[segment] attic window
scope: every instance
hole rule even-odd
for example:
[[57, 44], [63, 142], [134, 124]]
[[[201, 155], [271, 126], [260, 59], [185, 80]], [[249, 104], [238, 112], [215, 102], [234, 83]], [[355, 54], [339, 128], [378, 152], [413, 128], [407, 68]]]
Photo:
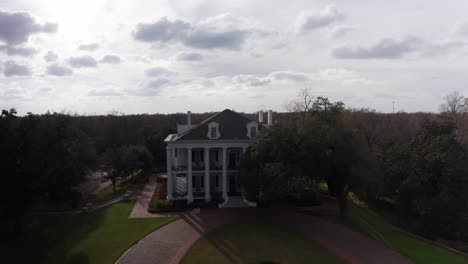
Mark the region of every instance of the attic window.
[[219, 128], [219, 124], [215, 122], [212, 122], [208, 124], [208, 128], [207, 137], [210, 139], [217, 139], [221, 136], [220, 133]]
[[215, 127], [211, 127], [210, 130], [210, 138], [216, 138], [216, 133], [217, 135], [216, 131], [217, 133], [217, 128]]
[[246, 125], [247, 133], [247, 137], [250, 138], [254, 138], [258, 134], [258, 130], [259, 126], [258, 123], [252, 121]]
[[253, 126], [251, 126], [250, 129], [250, 137], [252, 138], [256, 136], [257, 132], [257, 127]]

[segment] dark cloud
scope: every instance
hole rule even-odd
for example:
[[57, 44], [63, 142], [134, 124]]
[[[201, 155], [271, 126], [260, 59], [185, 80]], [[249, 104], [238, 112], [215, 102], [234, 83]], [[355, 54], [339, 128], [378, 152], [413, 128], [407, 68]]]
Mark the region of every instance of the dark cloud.
[[154, 23], [141, 23], [137, 25], [136, 29], [133, 33], [133, 37], [137, 40], [147, 42], [159, 42], [163, 43], [171, 41], [177, 41], [193, 48], [206, 49], [240, 49], [243, 43], [245, 42], [248, 32], [244, 30], [235, 29], [215, 30], [211, 28], [197, 26], [181, 20], [170, 21], [165, 17]]
[[28, 47], [18, 47], [12, 46], [0, 45], [0, 51], [5, 52], [7, 55], [12, 56], [32, 57], [34, 55], [38, 52], [36, 49]]
[[328, 5], [322, 10], [318, 13], [308, 14], [303, 12], [299, 17], [296, 22], [296, 29], [298, 33], [304, 33], [324, 27], [332, 24], [343, 19], [346, 16], [338, 10], [336, 6], [332, 5]]
[[48, 75], [59, 76], [68, 76], [73, 74], [72, 68], [71, 70], [70, 68], [63, 66], [61, 66], [57, 64], [52, 64], [47, 67], [47, 73]]
[[93, 51], [99, 48], [101, 46], [97, 43], [91, 43], [89, 44], [83, 44], [78, 47], [79, 50], [92, 51]]
[[29, 37], [33, 34], [44, 32], [45, 33], [51, 33], [56, 32], [58, 28], [58, 24], [50, 23], [46, 23], [42, 25], [36, 22], [36, 20], [28, 13], [22, 12], [16, 13], [12, 13], [0, 11], [0, 40], [10, 46], [24, 43], [28, 41]]
[[176, 60], [185, 61], [200, 61], [204, 58], [203, 57], [200, 53], [190, 52], [182, 52], [175, 56]]
[[58, 55], [54, 52], [52, 51], [48, 51], [44, 56], [44, 60], [47, 62], [53, 62], [57, 60], [58, 59]]
[[374, 44], [370, 46], [365, 47], [361, 46], [345, 45], [340, 47], [335, 48], [332, 52], [333, 56], [340, 59], [395, 59], [400, 58], [408, 54], [418, 51], [422, 46], [423, 42], [420, 38], [414, 37], [408, 37], [398, 40], [387, 38], [383, 39]]
[[95, 89], [91, 90], [88, 93], [89, 96], [121, 96], [122, 94], [118, 92], [113, 89], [104, 89], [100, 90]]
[[121, 61], [120, 57], [115, 55], [106, 55], [98, 62], [102, 63], [115, 64], [119, 64]]
[[248, 32], [240, 30], [235, 30], [224, 32], [211, 32], [204, 30], [197, 30], [188, 35], [184, 42], [186, 45], [191, 47], [203, 49], [213, 49], [217, 48], [226, 49], [231, 49], [236, 50], [240, 49], [242, 45], [245, 41]]
[[6, 61], [3, 65], [3, 74], [8, 77], [15, 76], [29, 76], [33, 75], [31, 70], [28, 66], [24, 65], [15, 63], [17, 62], [11, 61]]
[[88, 55], [84, 55], [86, 56], [72, 57], [71, 56], [68, 60], [68, 63], [74, 68], [96, 67], [97, 67], [97, 60], [92, 57]]
[[145, 70], [145, 75], [149, 77], [166, 76], [168, 76], [174, 74], [174, 73], [164, 68], [160, 67], [154, 67]]
[[147, 42], [165, 42], [176, 39], [183, 39], [188, 33], [192, 27], [190, 23], [181, 20], [169, 21], [165, 16], [158, 21], [154, 23], [142, 23], [138, 24], [136, 29], [133, 33], [134, 39]]

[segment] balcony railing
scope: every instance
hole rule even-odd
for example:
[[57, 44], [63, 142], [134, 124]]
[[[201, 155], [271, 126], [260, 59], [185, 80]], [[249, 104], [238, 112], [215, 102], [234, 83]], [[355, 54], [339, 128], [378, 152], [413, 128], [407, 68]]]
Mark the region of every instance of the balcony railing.
[[[210, 164], [210, 171], [222, 171], [223, 167], [222, 168], [222, 164]], [[192, 171], [204, 171], [205, 169], [204, 163], [203, 165], [197, 165], [199, 166], [193, 165], [192, 166]], [[187, 171], [187, 166], [173, 166], [172, 169], [174, 171]], [[240, 166], [236, 164], [228, 164], [227, 169], [230, 170], [239, 170], [240, 168]]]

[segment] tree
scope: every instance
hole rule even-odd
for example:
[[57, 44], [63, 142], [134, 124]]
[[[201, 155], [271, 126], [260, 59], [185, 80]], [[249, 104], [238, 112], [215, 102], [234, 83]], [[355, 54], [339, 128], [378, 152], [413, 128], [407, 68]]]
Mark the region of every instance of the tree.
[[107, 177], [111, 180], [113, 187], [113, 191], [116, 192], [116, 183], [118, 179], [122, 179], [126, 178], [130, 176], [135, 172], [141, 170], [146, 170], [150, 169], [152, 160], [152, 155], [146, 148], [142, 146], [131, 145], [129, 146], [124, 146], [117, 148], [108, 149], [104, 155], [104, 160], [105, 170], [107, 173]]
[[244, 178], [248, 186], [250, 181], [255, 181], [265, 197], [275, 198], [287, 196], [289, 193], [313, 190], [311, 186], [296, 184], [299, 182], [313, 184], [325, 180], [329, 185], [330, 192], [338, 198], [342, 215], [346, 214], [346, 200], [345, 188], [353, 162], [353, 146], [351, 142], [351, 135], [344, 127], [340, 117], [345, 105], [341, 102], [332, 102], [323, 97], [318, 97], [312, 101], [308, 100], [313, 97], [304, 91], [302, 100], [298, 100], [294, 109], [301, 109], [300, 115], [293, 115], [292, 118], [282, 120], [260, 134], [251, 146], [248, 156], [250, 160], [246, 163], [254, 166], [243, 171], [249, 172]]
[[442, 113], [446, 113], [454, 115], [461, 113], [466, 112], [467, 109], [465, 103], [463, 95], [456, 91], [449, 94], [444, 97], [444, 102], [440, 105], [440, 109]]
[[449, 239], [462, 240], [468, 238], [467, 230], [462, 229], [468, 224], [466, 216], [468, 215], [468, 195], [465, 191], [468, 187], [468, 150], [456, 140], [456, 126], [455, 121], [448, 119], [440, 120], [427, 120], [423, 122], [421, 130], [409, 145], [410, 160], [407, 177], [401, 183], [398, 189], [398, 196], [397, 203], [403, 216], [410, 216], [418, 219], [420, 224], [417, 229], [422, 233], [433, 238], [441, 236]]
[[0, 155], [3, 184], [8, 187], [2, 191], [1, 210], [5, 220], [14, 223], [14, 230], [20, 233], [23, 222], [27, 220], [33, 205], [41, 201], [59, 201], [68, 203], [75, 207], [80, 196], [75, 187], [83, 181], [86, 171], [94, 166], [95, 155], [93, 143], [77, 128], [71, 125], [69, 116], [54, 113], [41, 116], [30, 114], [24, 117], [17, 117], [14, 109], [9, 111], [3, 110], [0, 120]]

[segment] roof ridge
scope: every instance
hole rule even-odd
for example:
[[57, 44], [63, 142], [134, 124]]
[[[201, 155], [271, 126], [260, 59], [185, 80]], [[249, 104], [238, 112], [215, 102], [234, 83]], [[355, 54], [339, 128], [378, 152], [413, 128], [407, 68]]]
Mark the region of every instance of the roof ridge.
[[194, 125], [193, 127], [188, 130], [177, 136], [177, 138], [179, 138], [183, 136], [193, 130], [204, 124], [208, 121], [212, 119], [220, 114], [225, 111], [224, 109], [222, 112], [219, 112], [212, 116], [206, 119], [199, 124], [198, 125]]
[[[181, 139], [181, 140], [189, 134], [195, 131], [198, 131], [202, 126], [206, 126], [208, 122], [218, 122], [213, 120], [217, 118], [219, 119], [219, 122], [223, 122], [222, 120], [228, 118], [228, 119], [233, 118], [238, 120], [243, 123], [258, 122], [248, 117], [243, 113], [239, 113], [231, 110], [229, 109], [223, 109], [225, 110], [219, 112], [208, 118], [204, 120], [199, 124], [194, 126], [188, 130], [181, 134], [176, 136], [175, 140], [177, 140]], [[217, 117], [223, 114], [225, 118], [221, 117], [219, 118]], [[263, 126], [263, 125], [259, 123], [259, 124]]]

